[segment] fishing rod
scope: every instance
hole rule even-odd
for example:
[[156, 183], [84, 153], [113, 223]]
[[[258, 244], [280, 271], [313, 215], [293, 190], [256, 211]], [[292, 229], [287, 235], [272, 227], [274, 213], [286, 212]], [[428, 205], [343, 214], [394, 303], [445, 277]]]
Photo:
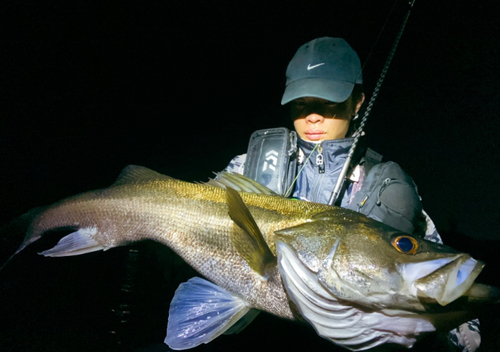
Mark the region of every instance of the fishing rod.
[[361, 120], [360, 125], [355, 133], [354, 140], [340, 174], [332, 194], [328, 203], [330, 205], [334, 205], [337, 201], [341, 190], [345, 181], [347, 172], [351, 162], [359, 140], [363, 134], [363, 130], [366, 124], [367, 120], [385, 77], [398, 45], [413, 7], [415, 0], [412, 0], [407, 3], [410, 5], [401, 27], [396, 37], [383, 69], [375, 87], [371, 98]]

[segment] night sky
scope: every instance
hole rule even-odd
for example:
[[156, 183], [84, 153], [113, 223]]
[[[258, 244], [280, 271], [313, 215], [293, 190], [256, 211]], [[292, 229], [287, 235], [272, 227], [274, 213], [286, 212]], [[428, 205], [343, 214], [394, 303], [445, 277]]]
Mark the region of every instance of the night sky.
[[[369, 100], [395, 37], [408, 8], [404, 1], [154, 1], [132, 2], [92, 1], [8, 1], [0, 5], [1, 70], [0, 83], [0, 171], [1, 224], [35, 207], [47, 204], [76, 193], [110, 185], [124, 167], [130, 164], [142, 165], [174, 177], [189, 181], [206, 181], [213, 171], [222, 170], [234, 155], [246, 152], [249, 134], [257, 129], [289, 125], [286, 108], [279, 105], [285, 82], [285, 67], [298, 47], [309, 40], [322, 36], [344, 37], [364, 62], [365, 94]], [[468, 248], [476, 257], [496, 258], [495, 248], [500, 238], [499, 214], [500, 116], [500, 45], [499, 2], [494, 0], [470, 2], [417, 0], [389, 71], [369, 118], [366, 133], [369, 146], [402, 166], [417, 183], [426, 211], [434, 220], [446, 243], [461, 249]]]

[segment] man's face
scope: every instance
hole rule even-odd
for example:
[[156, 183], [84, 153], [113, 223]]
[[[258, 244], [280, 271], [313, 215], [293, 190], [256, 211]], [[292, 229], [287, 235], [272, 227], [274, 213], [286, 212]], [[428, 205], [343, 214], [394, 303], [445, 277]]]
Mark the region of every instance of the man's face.
[[356, 114], [362, 104], [362, 100], [359, 104], [353, 104], [352, 95], [347, 100], [341, 103], [334, 103], [324, 99], [312, 97], [304, 97], [292, 100], [290, 110], [291, 116], [294, 121], [294, 126], [297, 133], [303, 140], [317, 142], [319, 141], [345, 138], [352, 116]]

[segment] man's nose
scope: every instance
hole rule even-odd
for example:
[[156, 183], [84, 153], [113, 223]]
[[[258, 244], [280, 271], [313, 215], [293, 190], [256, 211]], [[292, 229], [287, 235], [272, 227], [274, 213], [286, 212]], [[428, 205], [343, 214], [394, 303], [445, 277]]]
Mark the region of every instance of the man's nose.
[[325, 117], [320, 114], [316, 113], [311, 113], [306, 116], [306, 121], [313, 124], [319, 123], [323, 121]]

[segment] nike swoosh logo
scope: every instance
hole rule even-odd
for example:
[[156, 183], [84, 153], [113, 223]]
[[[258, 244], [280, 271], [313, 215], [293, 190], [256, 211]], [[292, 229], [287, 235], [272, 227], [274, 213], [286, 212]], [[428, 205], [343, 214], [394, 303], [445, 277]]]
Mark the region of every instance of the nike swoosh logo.
[[310, 70], [316, 68], [316, 67], [324, 65], [326, 63], [318, 63], [320, 64], [312, 65], [312, 66], [309, 64], [308, 63], [307, 70]]

